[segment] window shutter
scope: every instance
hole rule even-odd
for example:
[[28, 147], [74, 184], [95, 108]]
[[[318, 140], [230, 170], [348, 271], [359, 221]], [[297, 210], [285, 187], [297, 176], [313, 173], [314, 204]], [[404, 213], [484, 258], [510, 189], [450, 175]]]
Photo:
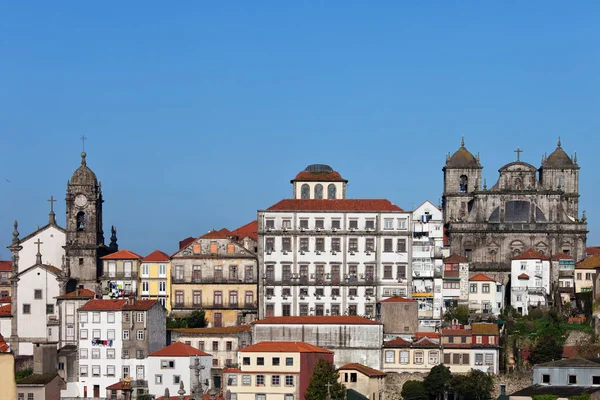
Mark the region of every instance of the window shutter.
[[451, 360], [451, 354], [449, 353], [444, 353], [444, 364], [450, 364]]
[[463, 361], [462, 364], [469, 364], [469, 362], [470, 354], [466, 353], [467, 354], [463, 354], [462, 361]]

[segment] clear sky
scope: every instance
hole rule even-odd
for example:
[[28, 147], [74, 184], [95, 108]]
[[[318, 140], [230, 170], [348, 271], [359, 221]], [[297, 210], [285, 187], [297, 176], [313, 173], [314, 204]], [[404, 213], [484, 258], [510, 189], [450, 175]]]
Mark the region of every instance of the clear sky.
[[59, 223], [64, 226], [66, 182], [80, 163], [81, 135], [87, 136], [88, 164], [103, 182], [105, 231], [107, 240], [112, 223], [118, 228], [120, 246], [145, 255], [156, 248], [173, 253], [180, 239], [201, 234], [212, 228], [235, 228], [256, 218], [256, 211], [292, 195], [289, 180], [310, 163], [328, 163], [348, 180], [348, 198], [387, 198], [408, 210], [429, 199], [437, 203], [442, 191], [442, 170], [446, 154], [459, 148], [461, 134], [472, 153], [479, 152], [489, 187], [496, 181], [499, 167], [514, 160], [517, 145], [524, 150], [520, 158], [539, 167], [543, 153], [554, 151], [558, 135], [569, 155], [577, 151], [581, 172], [581, 210], [587, 210], [590, 232], [588, 244], [600, 244], [600, 188], [598, 184], [600, 113], [600, 2], [509, 1], [357, 2], [347, 0], [311, 2], [275, 1], [191, 2], [41, 2], [5, 1], [0, 3], [0, 150], [0, 257], [8, 259], [13, 220], [19, 219], [22, 237], [47, 222], [50, 195], [61, 200], [56, 206]]

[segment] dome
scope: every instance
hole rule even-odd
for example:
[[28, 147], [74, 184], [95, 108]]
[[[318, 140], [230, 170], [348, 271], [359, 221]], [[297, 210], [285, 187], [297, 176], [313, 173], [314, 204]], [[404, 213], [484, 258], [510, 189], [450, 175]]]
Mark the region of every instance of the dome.
[[306, 172], [318, 173], [321, 172], [334, 172], [334, 171], [329, 165], [321, 164], [312, 164], [307, 166], [304, 170]]
[[296, 181], [302, 181], [343, 182], [347, 182], [347, 180], [343, 179], [339, 173], [333, 170], [333, 168], [328, 165], [322, 164], [311, 164], [306, 167], [303, 171], [299, 172], [296, 176], [291, 182], [292, 183]]
[[551, 153], [544, 162], [543, 167], [548, 168], [555, 168], [559, 169], [566, 168], [570, 168], [574, 167], [573, 161], [566, 153], [561, 146], [560, 137], [558, 141], [557, 147], [554, 152]]
[[97, 185], [97, 178], [95, 174], [86, 164], [86, 153], [82, 151], [81, 156], [82, 158], [81, 165], [73, 174], [70, 181], [70, 184], [75, 185]]
[[446, 167], [455, 168], [480, 168], [479, 162], [476, 158], [472, 153], [468, 151], [464, 145], [464, 138], [461, 142], [461, 146], [452, 156], [447, 159], [446, 163]]

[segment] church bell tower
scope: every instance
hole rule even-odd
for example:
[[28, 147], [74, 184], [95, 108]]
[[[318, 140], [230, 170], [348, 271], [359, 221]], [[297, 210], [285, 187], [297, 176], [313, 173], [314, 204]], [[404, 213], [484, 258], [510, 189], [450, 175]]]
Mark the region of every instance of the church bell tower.
[[104, 239], [102, 225], [102, 196], [101, 187], [93, 171], [86, 164], [86, 152], [81, 152], [81, 165], [73, 174], [67, 185], [66, 198], [66, 265], [70, 279], [67, 290], [70, 291], [81, 286], [96, 292], [97, 288], [97, 280], [100, 272], [99, 257], [99, 250], [104, 247]]

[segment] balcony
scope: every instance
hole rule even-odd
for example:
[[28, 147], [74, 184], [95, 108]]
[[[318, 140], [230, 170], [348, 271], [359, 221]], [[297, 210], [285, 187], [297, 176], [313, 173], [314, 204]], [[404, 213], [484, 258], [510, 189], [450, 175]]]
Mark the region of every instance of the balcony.
[[133, 272], [127, 272], [105, 273], [101, 278], [101, 280], [107, 280], [111, 281], [116, 280], [136, 280], [138, 279], [138, 275], [136, 271], [131, 271]]
[[252, 310], [257, 308], [257, 305], [254, 303], [241, 303], [205, 304], [201, 304], [190, 302], [175, 302], [173, 306], [174, 308], [178, 309], [195, 310], [199, 309], [208, 310], [225, 310], [229, 309], [234, 310]]
[[377, 281], [377, 276], [370, 274], [352, 274], [344, 275], [342, 279], [339, 275], [324, 274], [320, 275], [314, 273], [309, 276], [298, 276], [298, 274], [293, 274], [290, 276], [284, 276], [281, 280], [277, 280], [267, 277], [265, 280], [265, 286], [291, 286], [322, 285], [327, 286], [334, 285], [348, 285], [352, 286], [369, 285], [374, 285]]
[[574, 276], [574, 270], [559, 270], [559, 275], [558, 273], [559, 278], [573, 278]]
[[60, 324], [60, 321], [56, 315], [48, 315], [47, 318], [47, 325], [51, 326]]
[[192, 277], [189, 276], [181, 278], [173, 277], [171, 282], [178, 284], [254, 284], [258, 283], [256, 279], [252, 276], [245, 279], [238, 278], [218, 277]]

